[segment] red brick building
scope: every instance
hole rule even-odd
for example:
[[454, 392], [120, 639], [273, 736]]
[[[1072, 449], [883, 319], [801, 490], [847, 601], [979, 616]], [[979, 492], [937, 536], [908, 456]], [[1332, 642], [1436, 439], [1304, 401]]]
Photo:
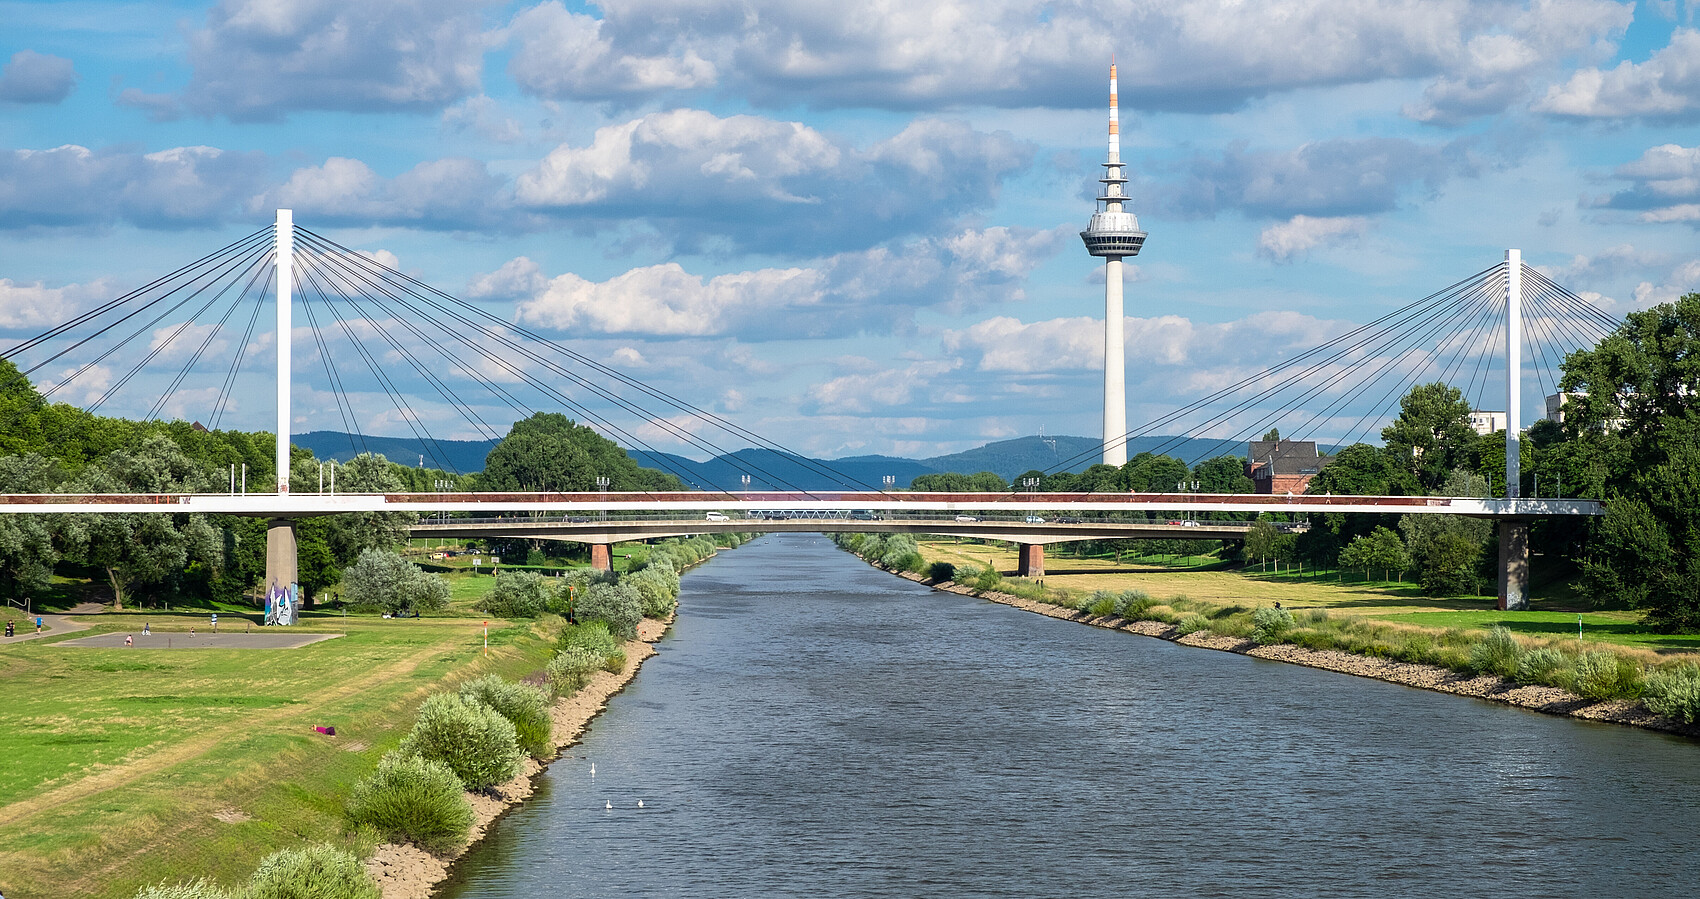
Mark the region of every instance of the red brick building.
[[1275, 441], [1249, 441], [1245, 474], [1254, 481], [1258, 494], [1280, 495], [1304, 493], [1313, 477], [1334, 458], [1319, 455], [1315, 441], [1275, 440]]

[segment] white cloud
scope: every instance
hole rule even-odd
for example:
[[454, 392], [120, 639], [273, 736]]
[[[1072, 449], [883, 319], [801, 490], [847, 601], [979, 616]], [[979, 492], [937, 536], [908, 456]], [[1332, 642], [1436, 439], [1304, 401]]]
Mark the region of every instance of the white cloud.
[[1242, 142], [1231, 145], [1217, 158], [1197, 157], [1185, 163], [1182, 177], [1152, 187], [1154, 205], [1190, 217], [1211, 217], [1224, 210], [1239, 210], [1249, 215], [1288, 218], [1294, 215], [1335, 217], [1384, 212], [1394, 209], [1402, 198], [1421, 186], [1433, 191], [1455, 175], [1475, 173], [1480, 164], [1464, 140], [1430, 145], [1401, 138], [1370, 137], [1362, 138], [1332, 138], [1308, 142], [1286, 151], [1253, 150]]
[[922, 398], [932, 401], [961, 402], [957, 396], [939, 396], [933, 379], [955, 369], [959, 363], [943, 360], [925, 360], [898, 367], [861, 371], [836, 377], [810, 387], [806, 398], [818, 410], [837, 414], [870, 412], [879, 407], [898, 407], [907, 406]]
[[[649, 35], [657, 53], [615, 48], [612, 40], [603, 34], [605, 22], [588, 15], [569, 12], [556, 0], [552, 0], [518, 13], [506, 33], [518, 46], [509, 64], [509, 73], [525, 91], [550, 99], [601, 99], [628, 95], [708, 87], [716, 82], [716, 67], [688, 45], [688, 31], [668, 29], [661, 23], [652, 23]], [[660, 37], [671, 31], [672, 38]]]
[[451, 157], [422, 162], [393, 178], [384, 179], [361, 160], [333, 156], [320, 165], [296, 169], [285, 183], [250, 201], [251, 209], [293, 208], [298, 218], [329, 224], [373, 225], [392, 224], [447, 230], [518, 230], [533, 224], [526, 215], [510, 213], [505, 184], [477, 160]]
[[866, 331], [888, 332], [907, 328], [917, 307], [934, 306], [958, 310], [1023, 299], [1026, 276], [1055, 251], [1064, 236], [1063, 230], [1036, 231], [1000, 227], [958, 232], [947, 237], [830, 256], [805, 267], [758, 269], [706, 277], [689, 273], [678, 262], [639, 268], [597, 283], [569, 273], [547, 279], [531, 259], [519, 256], [494, 272], [474, 278], [469, 291], [476, 298], [522, 299], [517, 308], [518, 321], [562, 331], [683, 337], [735, 334], [745, 339], [836, 336]]
[[355, 4], [336, 0], [223, 0], [207, 12], [206, 27], [189, 34], [189, 60], [195, 69], [184, 95], [188, 106], [196, 112], [239, 120], [274, 120], [293, 110], [317, 109], [363, 111], [437, 111], [478, 92], [484, 51], [489, 44], [479, 12], [486, 0], [364, 0]]
[[524, 130], [518, 120], [504, 113], [499, 103], [487, 96], [479, 94], [445, 110], [441, 118], [444, 128], [458, 132], [469, 132], [487, 140], [502, 144], [516, 143], [524, 138]]
[[25, 49], [15, 53], [0, 71], [0, 104], [56, 104], [64, 100], [75, 88], [78, 78], [71, 60]]
[[143, 227], [164, 228], [200, 227], [223, 222], [243, 208], [242, 199], [252, 195], [265, 178], [265, 158], [259, 153], [232, 152], [204, 146], [181, 147], [145, 154], [64, 145], [53, 149], [0, 151], [0, 228], [16, 228], [106, 225], [122, 221]]
[[1368, 219], [1359, 216], [1343, 217], [1317, 217], [1297, 215], [1289, 220], [1263, 229], [1258, 240], [1258, 254], [1279, 263], [1289, 262], [1320, 246], [1332, 246], [1357, 238], [1368, 229]]
[[696, 109], [678, 109], [600, 128], [587, 146], [562, 145], [514, 181], [516, 200], [524, 208], [561, 217], [640, 217], [688, 251], [726, 241], [742, 249], [814, 251], [877, 243], [894, 235], [936, 230], [968, 211], [994, 203], [1004, 178], [1027, 168], [1032, 149], [1003, 133], [981, 133], [962, 123], [925, 119], [912, 122], [896, 135], [865, 148], [843, 145], [804, 124], [748, 115], [721, 117]]
[[1673, 33], [1669, 44], [1643, 63], [1625, 61], [1609, 71], [1591, 67], [1576, 71], [1564, 84], [1551, 86], [1544, 97], [1534, 105], [1535, 110], [1558, 116], [1585, 118], [1635, 118], [1693, 120], [1700, 116], [1700, 32], [1690, 28], [1678, 28]]
[[[1125, 319], [1123, 348], [1131, 370], [1158, 367], [1169, 369], [1186, 369], [1185, 376], [1223, 365], [1238, 369], [1278, 358], [1281, 353], [1320, 345], [1344, 326], [1297, 312], [1260, 312], [1246, 318], [1224, 323], [1199, 324], [1177, 315]], [[974, 371], [1051, 374], [1104, 369], [1103, 320], [1084, 317], [1063, 318], [1027, 323], [1004, 315], [981, 321], [961, 331], [947, 331], [942, 341], [946, 351], [973, 361]]]
[[69, 320], [100, 302], [114, 297], [120, 292], [110, 280], [103, 278], [92, 282], [49, 288], [44, 282], [20, 283], [8, 278], [0, 278], [0, 329], [45, 329]]
[[1617, 167], [1613, 177], [1632, 183], [1630, 188], [1593, 201], [1593, 205], [1607, 208], [1639, 211], [1639, 221], [1652, 224], [1671, 223], [1700, 224], [1700, 147], [1685, 147], [1674, 143], [1651, 147], [1637, 160]]

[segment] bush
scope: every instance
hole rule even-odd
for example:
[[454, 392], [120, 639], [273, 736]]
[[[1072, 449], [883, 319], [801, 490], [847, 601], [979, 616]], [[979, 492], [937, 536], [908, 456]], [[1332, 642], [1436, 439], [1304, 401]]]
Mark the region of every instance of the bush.
[[232, 899], [231, 893], [203, 878], [192, 882], [173, 885], [162, 883], [156, 886], [143, 887], [136, 894], [135, 899]]
[[958, 583], [965, 583], [974, 589], [983, 591], [994, 590], [1000, 587], [1004, 579], [1001, 573], [988, 563], [986, 567], [974, 572], [964, 581], [958, 581]]
[[1688, 724], [1693, 724], [1700, 719], [1700, 667], [1685, 665], [1677, 668], [1657, 670], [1647, 676], [1645, 704], [1653, 711], [1668, 718]]
[[575, 603], [574, 614], [579, 621], [601, 621], [607, 624], [610, 633], [623, 639], [635, 639], [637, 622], [643, 618], [642, 600], [638, 591], [628, 584], [590, 584]]
[[1209, 628], [1209, 621], [1204, 615], [1196, 613], [1189, 613], [1180, 617], [1175, 626], [1179, 634], [1186, 635]]
[[954, 582], [956, 576], [955, 565], [948, 562], [938, 561], [931, 564], [928, 569], [928, 577], [935, 583]]
[[521, 750], [535, 758], [546, 758], [553, 753], [553, 720], [548, 708], [549, 698], [541, 689], [525, 684], [507, 682], [497, 675], [488, 675], [463, 683], [459, 691], [462, 698], [470, 702], [477, 702], [489, 707], [508, 720], [515, 728], [517, 740]]
[[1586, 652], [1576, 660], [1573, 692], [1585, 698], [1596, 700], [1604, 700], [1637, 697], [1643, 690], [1643, 681], [1639, 666], [1629, 659], [1607, 651]]
[[348, 820], [356, 826], [370, 826], [391, 842], [412, 842], [433, 853], [442, 854], [452, 851], [465, 843], [473, 821], [473, 811], [465, 796], [463, 784], [448, 766], [440, 762], [400, 752], [391, 752], [384, 757], [375, 772], [354, 787], [346, 809]]
[[1120, 604], [1118, 597], [1108, 591], [1099, 590], [1090, 594], [1084, 602], [1084, 610], [1089, 614], [1096, 617], [1104, 617], [1117, 614]]
[[1286, 609], [1272, 607], [1257, 609], [1253, 615], [1253, 626], [1252, 639], [1259, 644], [1279, 643], [1285, 635], [1294, 628], [1295, 624], [1293, 617]]
[[282, 850], [266, 857], [255, 871], [242, 895], [242, 899], [380, 899], [380, 890], [357, 857], [346, 851], [324, 845], [295, 850]]
[[534, 572], [520, 571], [511, 571], [497, 577], [495, 587], [473, 607], [479, 610], [502, 618], [524, 618], [535, 617], [547, 610], [554, 591], [548, 579]]
[[1129, 590], [1122, 593], [1119, 598], [1117, 610], [1118, 616], [1128, 620], [1134, 620], [1151, 608], [1156, 605], [1156, 601], [1143, 591]]
[[1470, 668], [1478, 673], [1496, 675], [1506, 678], [1514, 678], [1519, 670], [1523, 649], [1509, 630], [1501, 626], [1494, 626], [1487, 636], [1474, 644], [1470, 650]]
[[466, 701], [456, 694], [439, 694], [429, 697], [421, 707], [415, 726], [401, 744], [401, 751], [446, 764], [469, 790], [482, 790], [511, 779], [519, 772], [521, 754], [514, 725], [493, 709], [479, 703]]
[[1548, 647], [1540, 647], [1525, 652], [1518, 661], [1514, 678], [1520, 683], [1553, 686], [1563, 686], [1571, 672], [1573, 661], [1571, 656], [1559, 650]]
[[657, 564], [653, 556], [650, 563], [640, 570], [621, 579], [620, 583], [631, 586], [639, 595], [642, 615], [649, 618], [664, 619], [676, 609], [680, 585], [679, 575], [670, 563], [671, 557], [663, 557], [662, 564]]
[[569, 696], [587, 684], [592, 673], [603, 667], [603, 658], [581, 647], [569, 647], [558, 652], [546, 667], [546, 674], [553, 692], [558, 696]]
[[437, 611], [448, 606], [449, 585], [443, 577], [429, 574], [394, 552], [367, 548], [344, 572], [342, 581], [346, 597], [352, 605], [379, 608], [392, 614], [408, 611]]

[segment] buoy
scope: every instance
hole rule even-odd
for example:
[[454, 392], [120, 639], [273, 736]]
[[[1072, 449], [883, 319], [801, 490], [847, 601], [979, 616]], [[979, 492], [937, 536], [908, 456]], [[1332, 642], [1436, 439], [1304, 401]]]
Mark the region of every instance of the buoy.
[[613, 808], [611, 801], [605, 801], [605, 809], [610, 810]]

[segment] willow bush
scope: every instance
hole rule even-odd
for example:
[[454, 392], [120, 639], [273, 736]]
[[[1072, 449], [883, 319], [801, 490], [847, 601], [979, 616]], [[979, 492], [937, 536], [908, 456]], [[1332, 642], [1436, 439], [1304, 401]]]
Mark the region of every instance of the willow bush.
[[445, 764], [469, 790], [483, 790], [510, 779], [519, 773], [521, 752], [514, 726], [498, 712], [478, 702], [469, 702], [457, 694], [444, 693], [431, 696], [422, 704], [414, 727], [401, 744], [400, 751]]
[[549, 697], [541, 690], [528, 684], [512, 683], [492, 674], [463, 683], [458, 693], [467, 701], [480, 703], [492, 709], [505, 718], [514, 726], [517, 741], [522, 751], [535, 758], [543, 759], [553, 754], [553, 719], [548, 709]]
[[474, 819], [472, 807], [466, 798], [462, 782], [446, 764], [407, 753], [392, 752], [385, 755], [374, 773], [355, 785], [346, 807], [346, 815], [351, 824], [371, 827], [390, 842], [411, 842], [430, 852], [444, 854], [465, 844]]
[[352, 853], [330, 846], [322, 845], [277, 851], [263, 860], [240, 895], [241, 899], [381, 899], [379, 888], [360, 860]]

